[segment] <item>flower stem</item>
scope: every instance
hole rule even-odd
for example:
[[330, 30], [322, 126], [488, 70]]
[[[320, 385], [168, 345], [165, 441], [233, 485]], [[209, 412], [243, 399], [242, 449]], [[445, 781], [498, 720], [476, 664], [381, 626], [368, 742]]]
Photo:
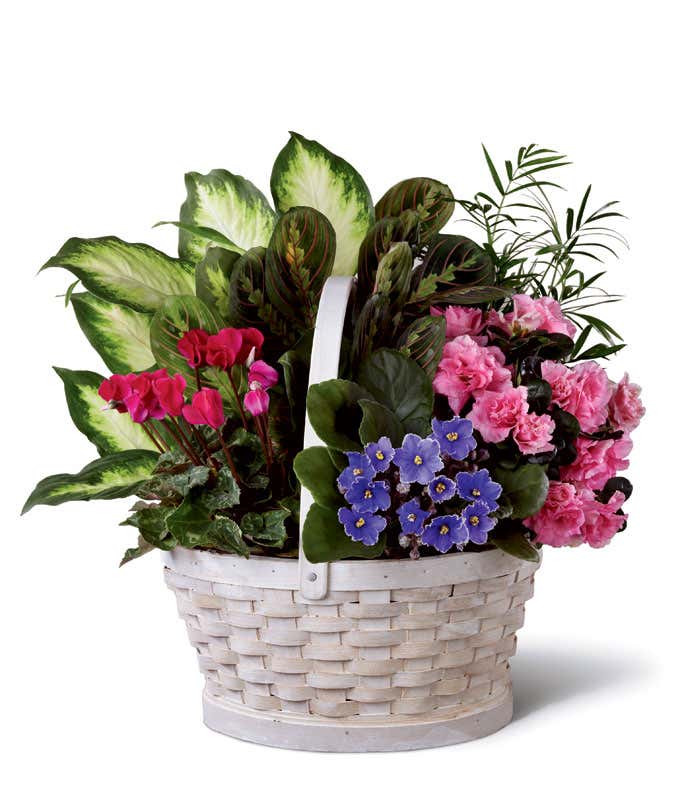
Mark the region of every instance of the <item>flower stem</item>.
[[222, 436], [221, 428], [217, 433], [226, 460], [233, 477], [237, 484], [240, 485], [242, 484], [237, 472], [233, 459], [229, 450]]
[[142, 428], [153, 443], [159, 451], [160, 453], [164, 453], [166, 450], [159, 441], [146, 423], [141, 423]]
[[197, 391], [200, 391], [202, 388], [202, 383], [200, 373], [198, 366], [194, 369], [195, 373]]
[[[188, 437], [181, 425], [177, 419], [173, 417], [169, 417], [170, 420], [183, 440], [185, 447], [194, 451], [190, 437]], [[202, 438], [199, 433], [195, 433], [199, 438], [202, 443]], [[207, 448], [205, 451], [207, 452]]]
[[166, 428], [177, 442], [180, 448], [187, 455], [194, 465], [201, 465], [201, 460], [196, 455], [190, 445], [188, 446], [184, 443], [183, 439], [175, 429], [171, 423], [164, 421], [164, 425]]
[[226, 370], [231, 387], [236, 399], [237, 405], [241, 418], [244, 428], [247, 429], [248, 427], [248, 423], [247, 418], [244, 411], [242, 401], [234, 380], [232, 372], [230, 368]]

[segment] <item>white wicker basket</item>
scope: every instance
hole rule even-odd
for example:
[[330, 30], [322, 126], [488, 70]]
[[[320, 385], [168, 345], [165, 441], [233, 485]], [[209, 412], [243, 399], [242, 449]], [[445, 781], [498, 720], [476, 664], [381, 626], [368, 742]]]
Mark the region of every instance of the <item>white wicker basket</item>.
[[[516, 648], [515, 631], [523, 624], [524, 603], [532, 594], [536, 564], [520, 561], [498, 550], [454, 554], [419, 560], [348, 561], [313, 565], [305, 559], [243, 558], [210, 552], [179, 549], [163, 553], [166, 581], [175, 594], [205, 677], [204, 718], [208, 726], [222, 733], [264, 744], [290, 748], [333, 751], [401, 750], [447, 745], [487, 735], [508, 723], [512, 716], [512, 695], [508, 660]], [[326, 284], [320, 304], [309, 381], [314, 383], [336, 376], [342, 326], [351, 279], [331, 277]], [[302, 490], [301, 524], [311, 502], [310, 494]], [[305, 432], [305, 446], [320, 443], [309, 425]]]

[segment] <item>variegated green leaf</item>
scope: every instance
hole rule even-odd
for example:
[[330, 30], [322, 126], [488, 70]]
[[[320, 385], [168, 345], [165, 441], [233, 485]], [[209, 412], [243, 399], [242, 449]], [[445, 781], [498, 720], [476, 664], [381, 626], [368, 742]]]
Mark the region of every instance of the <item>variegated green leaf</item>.
[[194, 389], [195, 372], [188, 365], [185, 359], [178, 351], [177, 345], [184, 332], [193, 329], [202, 328], [212, 334], [218, 331], [219, 323], [210, 309], [197, 297], [186, 295], [167, 299], [153, 317], [150, 334], [152, 351], [155, 359], [159, 366], [167, 368], [169, 372], [183, 374], [187, 381], [189, 395]]
[[421, 217], [420, 232], [420, 243], [426, 245], [437, 234], [450, 218], [454, 209], [454, 199], [450, 188], [444, 183], [428, 178], [414, 178], [401, 181], [389, 189], [376, 205], [375, 212], [377, 220], [389, 217], [397, 217], [406, 210], [416, 210]]
[[226, 250], [239, 254], [244, 251], [221, 233], [213, 229], [207, 227], [195, 225], [178, 221], [161, 221], [154, 224], [154, 228], [165, 225], [172, 225], [187, 233], [204, 241], [206, 246], [213, 244]]
[[264, 195], [249, 180], [222, 169], [216, 169], [205, 175], [194, 172], [185, 175], [187, 197], [180, 211], [179, 253], [182, 258], [197, 263], [203, 259], [208, 242], [204, 233], [196, 234], [189, 230], [192, 225], [217, 232], [241, 250], [268, 244], [276, 219], [275, 214]]
[[231, 277], [235, 264], [241, 256], [237, 253], [217, 247], [212, 247], [207, 250], [205, 257], [196, 265], [196, 293], [198, 298], [204, 302], [225, 325], [232, 325], [230, 309], [231, 289]]
[[173, 258], [147, 245], [128, 243], [114, 236], [89, 239], [72, 238], [41, 268], [62, 267], [75, 274], [86, 288], [100, 298], [144, 312], [154, 312], [169, 295], [193, 294], [194, 290], [193, 266]]
[[70, 415], [75, 425], [96, 447], [100, 455], [133, 449], [155, 450], [154, 445], [139, 424], [135, 424], [127, 413], [120, 413], [115, 410], [103, 410], [107, 407], [97, 392], [104, 378], [100, 375], [90, 371], [76, 371], [55, 367], [56, 372], [64, 383], [65, 394]]
[[70, 297], [79, 325], [87, 338], [111, 372], [120, 373], [145, 370], [153, 366], [154, 360], [150, 345], [150, 335], [151, 315], [133, 310], [125, 306], [111, 303], [100, 299], [90, 293], [75, 293]]
[[358, 251], [364, 237], [374, 220], [373, 204], [367, 185], [359, 174], [349, 163], [332, 153], [316, 141], [309, 140], [296, 133], [291, 133], [290, 140], [279, 154], [272, 169], [271, 188], [277, 210], [284, 213], [294, 207], [309, 206], [319, 211], [329, 219], [336, 234], [337, 248], [333, 270], [333, 275], [352, 275], [356, 273]]
[[140, 485], [149, 478], [157, 462], [158, 454], [145, 450], [129, 450], [102, 457], [89, 464], [77, 474], [55, 474], [40, 481], [26, 502], [22, 510], [22, 515], [36, 505], [58, 505], [68, 501], [87, 501], [93, 499], [113, 499], [133, 495]]
[[313, 328], [320, 294], [326, 279], [331, 273], [336, 247], [334, 230], [326, 217], [311, 207], [297, 207], [286, 212], [278, 221], [266, 254], [265, 279], [266, 297], [281, 314], [291, 322], [303, 328]]

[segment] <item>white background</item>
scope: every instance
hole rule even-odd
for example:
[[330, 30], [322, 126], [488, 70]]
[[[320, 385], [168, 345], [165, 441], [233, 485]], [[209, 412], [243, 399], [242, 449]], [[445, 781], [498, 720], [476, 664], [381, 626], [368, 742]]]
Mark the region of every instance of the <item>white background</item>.
[[[677, 26], [670, 18], [671, 3], [370, 2], [75, 3], [21, 2], [4, 8], [0, 37], [2, 89], [1, 161], [2, 291], [2, 574], [1, 775], [6, 792], [377, 790], [518, 791], [677, 790], [677, 568], [678, 552], [677, 413], [678, 219]], [[135, 533], [116, 525], [125, 512], [123, 503], [95, 503], [36, 509], [19, 522], [18, 509], [38, 478], [60, 471], [75, 471], [95, 456], [89, 443], [71, 426], [53, 365], [104, 370], [58, 295], [72, 279], [63, 271], [34, 274], [68, 237], [114, 234], [174, 251], [174, 230], [150, 228], [157, 219], [176, 219], [183, 196], [183, 171], [227, 167], [267, 189], [271, 164], [291, 128], [319, 141], [353, 162], [378, 198], [389, 185], [407, 176], [426, 175], [448, 182], [459, 196], [490, 187], [481, 155], [480, 141], [501, 161], [530, 140], [568, 152], [575, 164], [565, 176], [577, 197], [591, 181], [595, 200], [621, 199], [632, 249], [611, 270], [608, 285], [628, 298], [605, 316], [623, 329], [629, 346], [611, 365], [612, 377], [627, 371], [643, 386], [648, 415], [635, 436], [629, 530], [605, 550], [547, 550], [514, 665], [517, 718], [501, 733], [468, 745], [411, 754], [343, 757], [262, 749], [213, 734], [201, 725], [199, 673], [154, 554], [118, 571], [117, 561]]]

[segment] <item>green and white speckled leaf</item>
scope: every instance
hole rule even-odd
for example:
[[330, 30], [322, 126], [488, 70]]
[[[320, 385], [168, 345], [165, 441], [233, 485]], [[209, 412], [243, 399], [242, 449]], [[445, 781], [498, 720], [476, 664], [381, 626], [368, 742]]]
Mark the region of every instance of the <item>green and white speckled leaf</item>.
[[103, 410], [106, 405], [98, 393], [99, 387], [105, 377], [90, 371], [76, 371], [55, 367], [55, 371], [63, 381], [68, 408], [72, 419], [77, 428], [95, 445], [100, 455], [133, 449], [155, 450], [154, 445], [139, 424], [135, 424], [127, 413], [120, 413], [115, 410]]
[[190, 171], [185, 176], [187, 197], [180, 210], [179, 252], [181, 258], [197, 263], [203, 259], [209, 242], [204, 233], [196, 235], [190, 231], [191, 226], [216, 231], [241, 250], [267, 245], [276, 221], [276, 215], [263, 194], [248, 180], [223, 169], [216, 169], [205, 175]]
[[211, 309], [218, 319], [226, 325], [233, 325], [230, 309], [231, 293], [231, 277], [235, 263], [241, 258], [238, 253], [217, 247], [211, 247], [207, 251], [203, 260], [196, 265], [196, 295]]
[[316, 141], [310, 140], [291, 132], [291, 139], [279, 154], [272, 170], [271, 189], [278, 212], [285, 212], [293, 207], [304, 206], [312, 207], [327, 217], [335, 231], [337, 248], [333, 270], [333, 275], [351, 275], [356, 274], [359, 248], [363, 239], [374, 220], [373, 204], [367, 185], [357, 171], [347, 162], [329, 151]]
[[124, 497], [135, 493], [141, 483], [149, 478], [157, 462], [158, 454], [143, 450], [128, 450], [103, 457], [90, 463], [77, 474], [58, 474], [50, 476], [40, 481], [26, 502], [22, 510], [22, 515], [36, 505], [58, 505], [68, 501], [87, 501], [93, 499], [111, 499]]
[[189, 264], [173, 258], [145, 244], [131, 244], [114, 236], [90, 239], [72, 238], [41, 268], [60, 267], [67, 269], [80, 279], [84, 287], [98, 297], [139, 311], [151, 313], [158, 309], [166, 297], [173, 295], [192, 294], [194, 290], [193, 267]]
[[151, 315], [133, 310], [125, 306], [111, 303], [100, 299], [90, 293], [76, 293], [71, 296], [71, 300], [77, 320], [83, 332], [111, 372], [120, 373], [145, 370], [153, 366], [154, 360], [150, 344], [150, 335]]

